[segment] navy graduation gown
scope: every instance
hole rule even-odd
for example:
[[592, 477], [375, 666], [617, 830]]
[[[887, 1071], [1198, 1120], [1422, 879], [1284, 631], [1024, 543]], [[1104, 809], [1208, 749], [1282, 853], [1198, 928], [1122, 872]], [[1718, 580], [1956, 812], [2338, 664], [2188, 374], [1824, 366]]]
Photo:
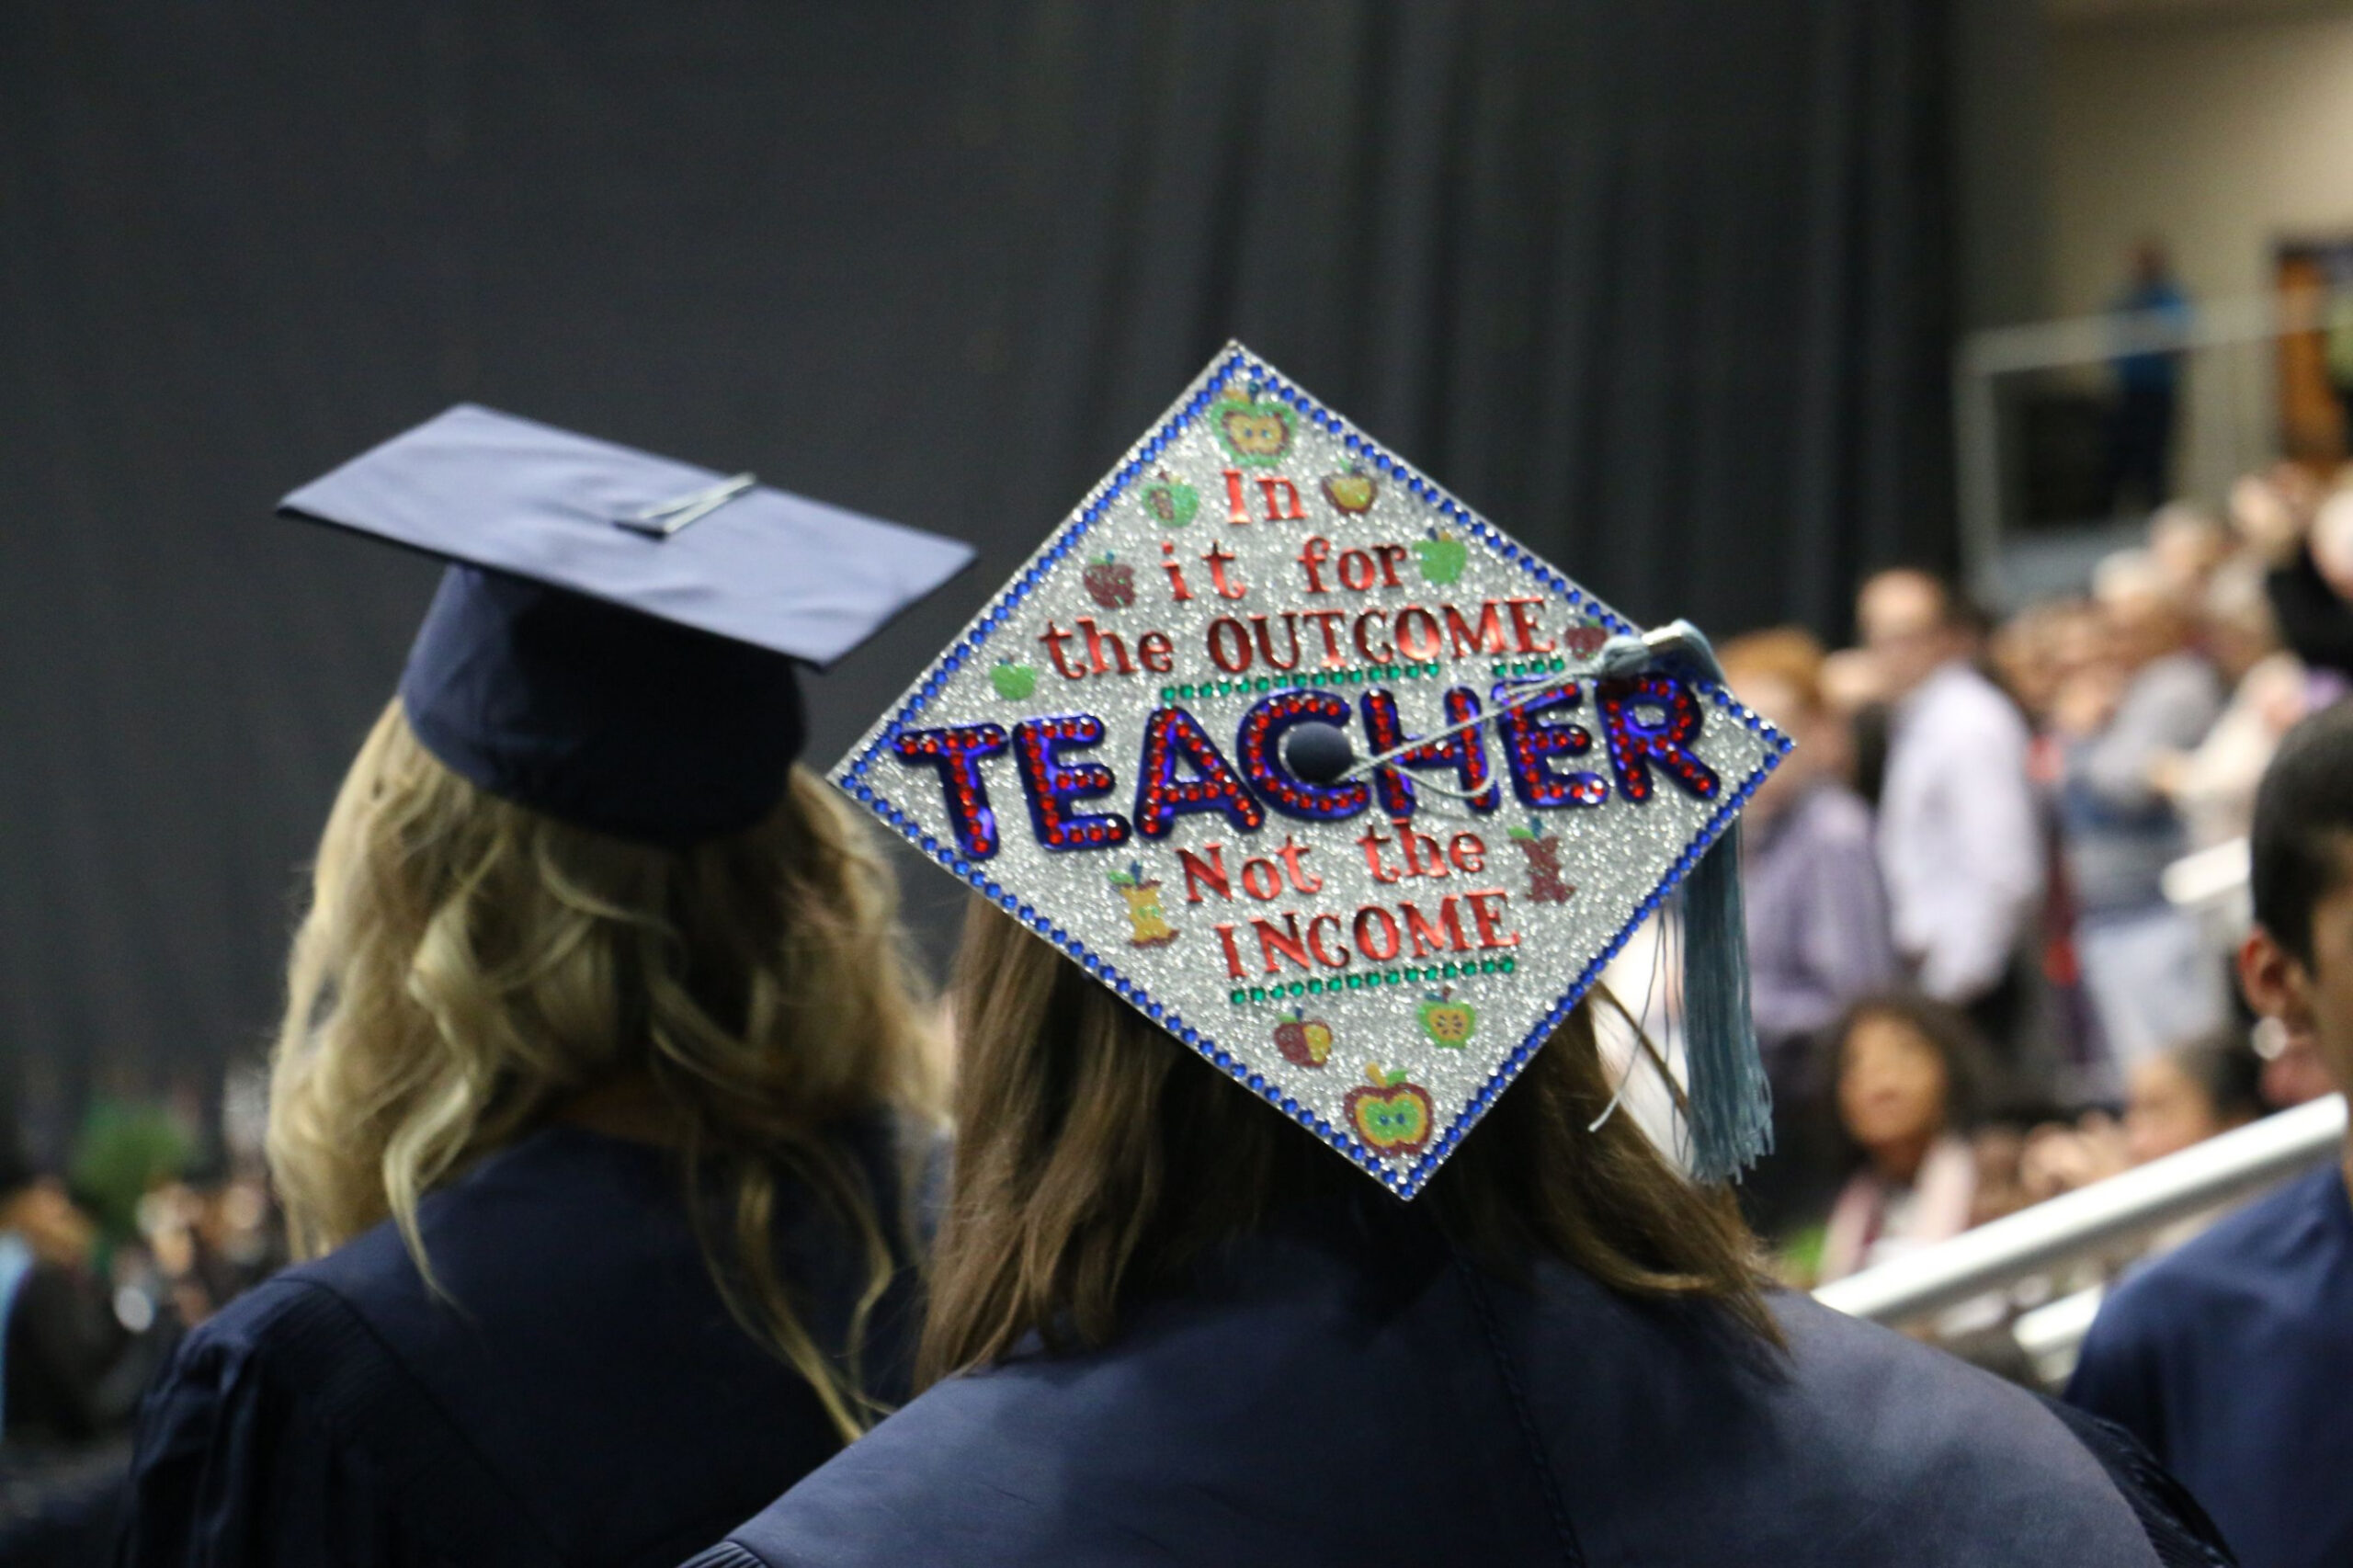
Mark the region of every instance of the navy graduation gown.
[[1625, 1298], [1548, 1260], [1520, 1287], [1472, 1269], [1416, 1216], [1386, 1208], [1289, 1226], [1227, 1249], [1185, 1293], [1142, 1306], [1111, 1348], [1062, 1357], [1030, 1356], [934, 1387], [694, 1563], [694, 1568], [824, 1568], [916, 1563], [1440, 1564], [2067, 1564], [2069, 1568], [2147, 1568], [2160, 1562], [2135, 1508], [2094, 1451], [2038, 1398], [1901, 1336], [1780, 1292], [1772, 1305], [1792, 1346], [1786, 1361], [1730, 1332], [1719, 1314]]
[[[809, 1387], [735, 1322], [712, 1283], [688, 1225], [681, 1173], [666, 1152], [556, 1126], [493, 1156], [420, 1206], [427, 1254], [449, 1301], [432, 1297], [389, 1222], [241, 1296], [190, 1336], [143, 1408], [120, 1561], [142, 1568], [178, 1565], [637, 1564], [667, 1568], [837, 1450], [835, 1432]], [[837, 1343], [864, 1277], [859, 1251], [801, 1190], [787, 1184], [778, 1200], [785, 1272], [820, 1343]], [[908, 1271], [876, 1312], [864, 1361], [868, 1386], [884, 1398], [904, 1398], [908, 1352], [920, 1316]], [[891, 1225], [899, 1210], [898, 1159], [890, 1130], [878, 1124], [845, 1135]]]
[[2353, 1467], [2353, 1214], [2340, 1165], [2332, 1161], [2237, 1212], [2127, 1278], [2107, 1300], [2083, 1347], [2067, 1395], [2071, 1402], [2131, 1429], [2197, 1495], [2249, 1568], [2338, 1568], [2353, 1562], [2353, 1498], [2345, 1483]]

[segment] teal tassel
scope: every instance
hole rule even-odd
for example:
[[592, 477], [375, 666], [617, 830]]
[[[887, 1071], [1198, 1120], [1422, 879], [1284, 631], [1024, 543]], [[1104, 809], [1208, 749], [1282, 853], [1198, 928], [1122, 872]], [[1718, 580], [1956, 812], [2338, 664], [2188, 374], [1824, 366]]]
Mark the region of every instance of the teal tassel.
[[[1772, 1146], [1771, 1097], [1754, 1033], [1739, 858], [1739, 823], [1734, 817], [1698, 862], [1683, 882], [1684, 957], [1683, 984], [1687, 1112], [1694, 1176], [1706, 1184], [1735, 1180]], [[1678, 654], [1698, 666], [1704, 677], [1721, 684], [1723, 676], [1707, 637], [1688, 621], [1678, 620], [1643, 635], [1613, 637], [1597, 656], [1596, 676], [1622, 676]]]
[[1734, 1180], [1772, 1147], [1771, 1099], [1751, 1019], [1745, 916], [1739, 870], [1739, 827], [1735, 818], [1698, 862], [1683, 886], [1685, 955], [1683, 983], [1688, 1110], [1695, 1178], [1709, 1184]]

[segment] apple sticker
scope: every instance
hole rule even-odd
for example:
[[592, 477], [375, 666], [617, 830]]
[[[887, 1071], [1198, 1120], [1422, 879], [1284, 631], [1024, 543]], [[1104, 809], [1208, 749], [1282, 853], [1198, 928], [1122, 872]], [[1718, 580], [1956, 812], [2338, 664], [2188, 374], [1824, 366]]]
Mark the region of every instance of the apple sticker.
[[1476, 1026], [1476, 1010], [1467, 1004], [1452, 999], [1452, 988], [1449, 987], [1440, 993], [1427, 994], [1417, 1009], [1418, 1019], [1424, 1031], [1436, 1045], [1451, 1049], [1461, 1049], [1466, 1045]]
[[1323, 492], [1335, 508], [1346, 514], [1360, 516], [1370, 510], [1377, 497], [1376, 483], [1358, 467], [1351, 467], [1347, 472], [1326, 476], [1322, 482]]
[[1107, 551], [1087, 562], [1082, 576], [1083, 586], [1096, 604], [1103, 608], [1119, 608], [1132, 605], [1136, 597], [1133, 567], [1117, 562], [1113, 552]]
[[1562, 635], [1562, 643], [1565, 651], [1581, 659], [1588, 659], [1597, 654], [1608, 639], [1609, 633], [1606, 627], [1596, 621], [1581, 620], [1567, 625]]
[[1468, 547], [1449, 531], [1436, 531], [1414, 545], [1419, 569], [1425, 581], [1434, 585], [1450, 585], [1461, 576], [1469, 559]]
[[1529, 826], [1512, 826], [1507, 829], [1509, 838], [1520, 849], [1529, 863], [1529, 879], [1528, 895], [1532, 903], [1563, 904], [1574, 895], [1576, 889], [1565, 881], [1559, 858], [1561, 845], [1558, 835], [1543, 834], [1539, 824], [1532, 821]]
[[1198, 491], [1192, 485], [1171, 478], [1164, 469], [1153, 483], [1142, 487], [1141, 494], [1143, 505], [1151, 515], [1170, 528], [1181, 528], [1188, 525], [1198, 511], [1199, 501]]
[[1168, 924], [1162, 910], [1159, 893], [1162, 882], [1147, 876], [1142, 863], [1133, 861], [1126, 870], [1111, 870], [1106, 876], [1115, 893], [1123, 900], [1131, 927], [1130, 946], [1141, 949], [1159, 948], [1174, 942], [1182, 933]]
[[1298, 1011], [1284, 1016], [1273, 1033], [1273, 1040], [1278, 1050], [1286, 1060], [1300, 1066], [1320, 1068], [1325, 1064], [1334, 1041], [1333, 1031], [1328, 1024], [1319, 1019], [1307, 1019]]
[[998, 661], [990, 670], [990, 682], [1000, 698], [1017, 701], [1028, 699], [1036, 688], [1037, 672], [1033, 666], [1008, 657]]
[[1367, 1065], [1367, 1085], [1350, 1089], [1343, 1108], [1350, 1125], [1368, 1147], [1383, 1155], [1417, 1153], [1429, 1142], [1435, 1120], [1435, 1107], [1427, 1091], [1410, 1082], [1404, 1070], [1386, 1074], [1379, 1064]]
[[1288, 403], [1257, 402], [1255, 387], [1240, 396], [1229, 392], [1217, 404], [1213, 427], [1225, 449], [1241, 464], [1262, 467], [1274, 465], [1291, 446], [1297, 416]]

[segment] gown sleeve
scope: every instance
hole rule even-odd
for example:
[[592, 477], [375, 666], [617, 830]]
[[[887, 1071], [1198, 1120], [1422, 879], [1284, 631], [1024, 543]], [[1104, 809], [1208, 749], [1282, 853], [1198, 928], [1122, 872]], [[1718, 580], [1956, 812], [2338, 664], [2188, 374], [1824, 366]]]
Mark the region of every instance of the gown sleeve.
[[2154, 1369], [2155, 1357], [2135, 1297], [2121, 1290], [2112, 1292], [2085, 1340], [2063, 1396], [2067, 1404], [2129, 1430], [2162, 1464], [2178, 1458], [2170, 1451], [2161, 1381]]
[[216, 1321], [189, 1338], [142, 1406], [117, 1559], [119, 1568], [280, 1568], [305, 1563], [328, 1568], [384, 1568], [439, 1561], [404, 1547], [373, 1468], [349, 1448], [285, 1369], [273, 1366], [267, 1336]]

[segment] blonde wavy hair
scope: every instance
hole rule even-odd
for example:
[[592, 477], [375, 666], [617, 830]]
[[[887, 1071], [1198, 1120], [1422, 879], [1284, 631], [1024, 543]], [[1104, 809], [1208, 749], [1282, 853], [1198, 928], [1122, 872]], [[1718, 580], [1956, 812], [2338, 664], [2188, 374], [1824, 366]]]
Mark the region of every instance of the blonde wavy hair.
[[[339, 791], [314, 866], [310, 906], [294, 942], [272, 1079], [268, 1153], [297, 1256], [317, 1256], [390, 1216], [435, 1290], [418, 1223], [419, 1199], [585, 1093], [620, 1081], [650, 1083], [681, 1148], [696, 1230], [714, 1278], [737, 1319], [806, 1379], [846, 1442], [879, 1413], [859, 1384], [857, 1352], [870, 1314], [905, 1257], [906, 1215], [888, 1215], [828, 1131], [847, 1119], [893, 1109], [933, 1126], [938, 1100], [935, 1026], [904, 951], [891, 873], [845, 801], [797, 765], [784, 799], [765, 821], [740, 835], [675, 852], [581, 830], [488, 794], [442, 765], [417, 741], [396, 699], [378, 721]], [[802, 1321], [777, 1260], [772, 1223], [780, 1176], [798, 1178], [837, 1215], [864, 1254], [865, 1287], [843, 1346], [820, 1346]]]

